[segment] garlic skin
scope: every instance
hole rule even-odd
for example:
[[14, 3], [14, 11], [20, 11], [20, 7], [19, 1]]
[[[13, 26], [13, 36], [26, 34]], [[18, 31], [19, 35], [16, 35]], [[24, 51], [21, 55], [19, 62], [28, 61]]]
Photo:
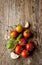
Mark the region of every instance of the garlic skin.
[[7, 35], [4, 35], [4, 39], [7, 40], [11, 37]]
[[29, 27], [29, 22], [25, 22], [25, 23], [24, 27], [27, 28]]
[[13, 52], [12, 53], [11, 51], [10, 56], [12, 59], [16, 59], [20, 56], [18, 55]]

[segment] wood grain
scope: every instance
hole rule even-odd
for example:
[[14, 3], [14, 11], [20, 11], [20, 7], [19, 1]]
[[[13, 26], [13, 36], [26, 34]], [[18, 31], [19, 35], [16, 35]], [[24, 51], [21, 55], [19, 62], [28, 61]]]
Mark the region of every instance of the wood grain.
[[[42, 65], [42, 0], [0, 0], [0, 65]], [[13, 60], [10, 58], [10, 54], [8, 50], [6, 48], [7, 40], [5, 40], [5, 33], [7, 37], [7, 34], [8, 36], [11, 28], [8, 26], [12, 26], [14, 29], [15, 26], [14, 25], [18, 24], [18, 23], [23, 25], [24, 23], [24, 22], [28, 21], [29, 21], [31, 25], [31, 29], [30, 27], [31, 30], [34, 34], [34, 38], [30, 39], [33, 41], [34, 41], [35, 44], [39, 43], [38, 44], [38, 46], [36, 45], [37, 46], [37, 50], [36, 48], [34, 52], [33, 54], [34, 55], [32, 55], [28, 58], [24, 59], [26, 58], [19, 58], [15, 60]], [[8, 30], [8, 34], [7, 31], [6, 30]]]

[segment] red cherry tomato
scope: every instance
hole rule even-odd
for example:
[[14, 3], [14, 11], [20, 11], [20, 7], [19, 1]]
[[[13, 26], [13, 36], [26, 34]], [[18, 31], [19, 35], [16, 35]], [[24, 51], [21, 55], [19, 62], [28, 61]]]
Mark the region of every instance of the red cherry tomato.
[[34, 47], [33, 43], [29, 43], [26, 45], [26, 49], [29, 51], [31, 51], [35, 48]]
[[21, 51], [21, 46], [17, 45], [19, 46], [16, 46], [15, 51], [15, 53], [20, 54], [22, 50]]
[[22, 37], [18, 43], [20, 46], [24, 46], [26, 44], [26, 40], [23, 38]]
[[21, 55], [23, 58], [27, 58], [29, 55], [29, 53], [25, 50], [24, 49], [21, 53]]

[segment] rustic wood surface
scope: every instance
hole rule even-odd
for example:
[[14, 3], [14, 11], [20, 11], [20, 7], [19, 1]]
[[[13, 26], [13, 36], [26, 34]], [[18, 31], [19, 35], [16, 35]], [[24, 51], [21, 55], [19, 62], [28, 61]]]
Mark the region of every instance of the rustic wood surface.
[[[42, 0], [0, 0], [0, 65], [42, 65]], [[7, 26], [13, 26], [14, 28], [14, 25], [19, 23], [22, 24], [27, 21], [28, 21], [29, 21], [31, 25], [31, 30], [34, 34], [34, 38], [30, 39], [33, 41], [35, 42], [33, 43], [35, 43], [37, 48], [35, 50], [33, 54], [33, 56], [32, 54], [29, 58], [23, 59], [25, 58], [19, 58], [15, 60], [13, 60], [10, 58], [10, 54], [8, 50], [6, 48], [7, 40], [5, 40], [5, 34], [8, 35], [10, 31], [10, 28]], [[8, 34], [7, 31], [6, 30], [8, 30]], [[38, 46], [37, 44], [38, 42]]]

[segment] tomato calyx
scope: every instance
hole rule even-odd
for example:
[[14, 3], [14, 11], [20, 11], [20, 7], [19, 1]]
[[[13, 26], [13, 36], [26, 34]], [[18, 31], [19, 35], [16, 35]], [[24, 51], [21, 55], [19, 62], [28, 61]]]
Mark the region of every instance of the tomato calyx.
[[24, 44], [24, 42], [20, 41], [19, 42], [20, 44]]

